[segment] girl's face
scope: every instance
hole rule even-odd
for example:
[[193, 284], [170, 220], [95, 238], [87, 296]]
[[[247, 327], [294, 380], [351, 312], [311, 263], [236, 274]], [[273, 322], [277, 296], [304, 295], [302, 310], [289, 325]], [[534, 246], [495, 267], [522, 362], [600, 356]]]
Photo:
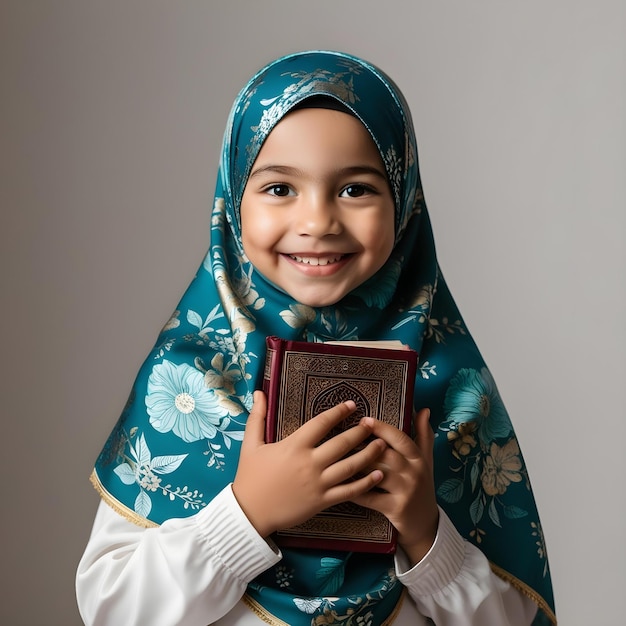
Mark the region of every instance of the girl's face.
[[332, 305], [373, 275], [388, 259], [394, 244], [394, 204], [383, 164], [374, 142], [359, 120], [347, 113], [319, 108], [306, 108], [291, 112], [277, 124], [265, 141], [254, 164], [243, 194], [241, 206], [242, 241], [245, 253], [257, 270], [300, 303], [315, 307]]

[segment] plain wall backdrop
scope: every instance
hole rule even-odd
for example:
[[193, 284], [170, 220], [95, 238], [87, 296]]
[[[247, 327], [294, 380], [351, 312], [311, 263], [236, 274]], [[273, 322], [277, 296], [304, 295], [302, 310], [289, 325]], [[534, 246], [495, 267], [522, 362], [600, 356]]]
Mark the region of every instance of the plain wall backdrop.
[[248, 77], [268, 60], [292, 51], [313, 48], [340, 49], [360, 55], [385, 69], [403, 89], [414, 114], [426, 200], [432, 217], [441, 265], [466, 321], [491, 368], [514, 422], [531, 474], [548, 544], [560, 623], [569, 626], [625, 624], [626, 528], [623, 463], [626, 426], [623, 391], [626, 374], [626, 187], [626, 3], [616, 0], [447, 1], [285, 0], [162, 1], [0, 0], [0, 137], [2, 416], [1, 454], [2, 534], [0, 623], [12, 626], [81, 624], [74, 600], [74, 571], [88, 537], [98, 498], [88, 481], [91, 466], [121, 410], [138, 367], [193, 276], [208, 246], [209, 218], [220, 142], [231, 102]]

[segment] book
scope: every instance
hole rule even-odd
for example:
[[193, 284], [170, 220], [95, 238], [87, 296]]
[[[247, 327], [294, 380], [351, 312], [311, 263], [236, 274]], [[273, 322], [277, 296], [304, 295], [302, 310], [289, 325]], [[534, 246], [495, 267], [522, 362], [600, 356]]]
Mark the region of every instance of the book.
[[[398, 342], [339, 342], [317, 343], [286, 340], [273, 336], [266, 338], [267, 349], [263, 383], [263, 389], [267, 397], [266, 442], [271, 443], [287, 437], [314, 416], [346, 400], [353, 400], [356, 404], [356, 411], [329, 433], [329, 438], [358, 423], [363, 416], [370, 416], [393, 425], [409, 435], [413, 413], [413, 391], [417, 365], [417, 353]], [[396, 531], [384, 515], [347, 501], [323, 511], [304, 523], [275, 533], [274, 539], [279, 546], [379, 553], [394, 553], [397, 541]]]

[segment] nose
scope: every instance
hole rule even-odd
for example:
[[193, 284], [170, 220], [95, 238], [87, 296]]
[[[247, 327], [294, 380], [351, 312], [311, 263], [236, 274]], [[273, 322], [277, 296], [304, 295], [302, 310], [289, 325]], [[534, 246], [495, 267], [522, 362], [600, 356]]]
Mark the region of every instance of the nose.
[[338, 208], [334, 198], [330, 197], [325, 194], [316, 194], [302, 195], [298, 204], [296, 218], [296, 226], [298, 234], [304, 236], [323, 237], [327, 235], [337, 235], [342, 231], [342, 227]]

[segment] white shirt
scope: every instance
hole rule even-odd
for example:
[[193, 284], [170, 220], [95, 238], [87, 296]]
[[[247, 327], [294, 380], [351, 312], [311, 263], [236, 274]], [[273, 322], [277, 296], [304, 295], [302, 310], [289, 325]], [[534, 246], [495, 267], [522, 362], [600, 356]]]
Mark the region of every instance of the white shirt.
[[[249, 522], [228, 486], [202, 510], [191, 517], [166, 521], [159, 527], [144, 529], [128, 521], [102, 502], [98, 509], [91, 536], [78, 568], [76, 582], [77, 598], [82, 618], [87, 626], [205, 626], [212, 623], [221, 626], [258, 626], [265, 624], [241, 600], [248, 583], [282, 559], [280, 551], [263, 539]], [[439, 626], [529, 626], [536, 613], [536, 605], [508, 583], [493, 574], [485, 557], [476, 547], [462, 539], [444, 512], [440, 510], [440, 520], [436, 540], [425, 558], [411, 569], [401, 550], [395, 556], [396, 573], [408, 592], [393, 626], [426, 626], [428, 616]]]

